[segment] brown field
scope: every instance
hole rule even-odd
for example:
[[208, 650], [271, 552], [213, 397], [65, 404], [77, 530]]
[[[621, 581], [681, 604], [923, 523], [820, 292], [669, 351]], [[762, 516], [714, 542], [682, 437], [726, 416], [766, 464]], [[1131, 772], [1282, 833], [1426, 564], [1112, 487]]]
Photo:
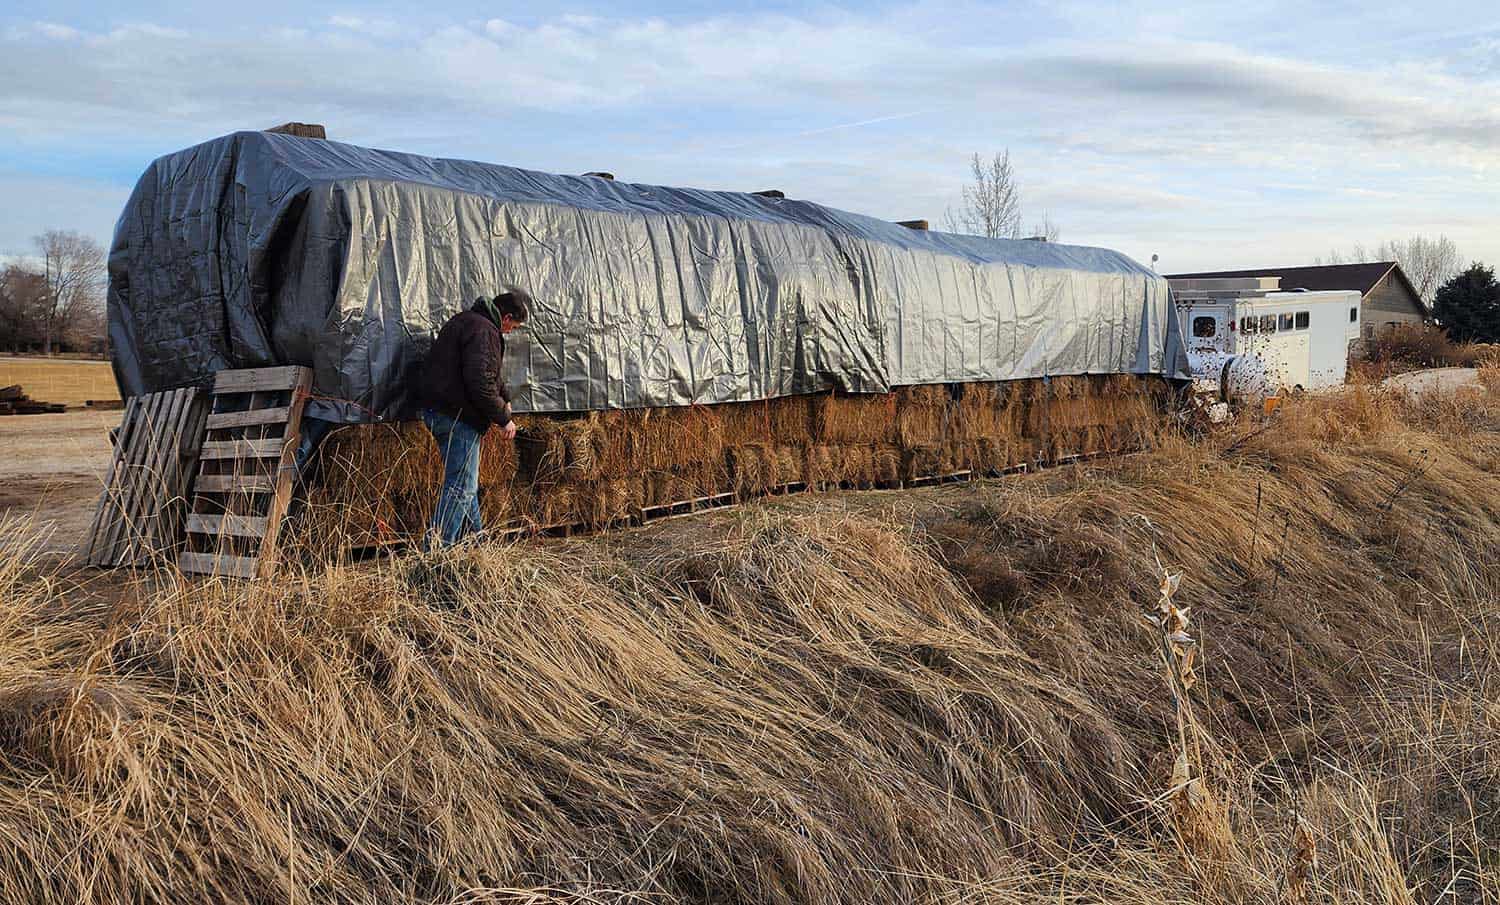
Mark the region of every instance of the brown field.
[[110, 461], [108, 431], [120, 422], [121, 411], [79, 411], [53, 414], [0, 417], [0, 520], [8, 516], [26, 518], [28, 531], [44, 538], [44, 549], [55, 552], [74, 551], [85, 534]]
[[1150, 453], [1010, 478], [913, 490], [802, 494], [591, 537], [500, 543], [353, 565], [316, 565], [266, 583], [186, 582], [170, 574], [87, 573], [136, 592], [110, 594], [0, 538], [0, 902], [616, 903], [1020, 905], [1024, 903], [1488, 903], [1500, 901], [1500, 436], [1500, 396], [1413, 400], [1355, 387], [1340, 396], [1294, 400], [1269, 420], [1162, 438]]
[[20, 383], [28, 396], [39, 401], [63, 403], [72, 406], [82, 405], [88, 400], [115, 400], [120, 398], [111, 366], [108, 361], [33, 358], [29, 357], [0, 356], [0, 387]]

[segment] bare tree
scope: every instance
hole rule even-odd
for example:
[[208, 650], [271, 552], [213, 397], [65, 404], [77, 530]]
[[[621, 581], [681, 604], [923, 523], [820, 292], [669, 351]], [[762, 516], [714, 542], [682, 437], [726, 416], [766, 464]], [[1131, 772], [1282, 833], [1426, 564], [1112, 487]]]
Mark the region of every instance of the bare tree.
[[16, 351], [28, 350], [40, 344], [42, 340], [41, 326], [46, 289], [42, 274], [18, 264], [12, 264], [0, 269], [0, 348]]
[[95, 316], [102, 310], [106, 267], [104, 250], [96, 241], [74, 231], [50, 230], [34, 239], [43, 266], [46, 294], [42, 312], [43, 352], [51, 354], [54, 345], [70, 325]]
[[1369, 249], [1357, 242], [1348, 252], [1332, 251], [1325, 257], [1315, 258], [1314, 265], [1393, 261], [1399, 264], [1424, 303], [1431, 304], [1438, 288], [1462, 270], [1460, 254], [1454, 242], [1443, 234], [1434, 238], [1417, 235], [1405, 240], [1389, 240]]
[[956, 213], [950, 208], [946, 215], [946, 224], [951, 231], [994, 238], [1019, 238], [1021, 230], [1020, 190], [1015, 180], [1007, 149], [985, 164], [977, 153], [971, 157], [972, 182], [962, 187], [962, 208]]
[[950, 206], [945, 213], [944, 224], [948, 231], [994, 238], [1018, 239], [1024, 237], [1056, 241], [1060, 235], [1060, 229], [1045, 212], [1029, 231], [1023, 231], [1021, 192], [1007, 150], [995, 154], [987, 164], [977, 152], [970, 160], [971, 181], [961, 189], [962, 205], [957, 212]]

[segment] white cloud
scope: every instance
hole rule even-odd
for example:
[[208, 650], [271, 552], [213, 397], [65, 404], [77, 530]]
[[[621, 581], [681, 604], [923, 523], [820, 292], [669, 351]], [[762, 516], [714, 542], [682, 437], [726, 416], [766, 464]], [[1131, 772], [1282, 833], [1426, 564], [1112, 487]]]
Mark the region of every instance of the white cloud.
[[382, 17], [374, 18], [345, 15], [332, 15], [327, 20], [327, 25], [335, 29], [341, 29], [373, 37], [388, 38], [399, 36], [402, 32], [402, 26], [394, 20]]
[[[145, 23], [89, 31], [54, 22], [12, 27], [0, 43], [0, 124], [17, 148], [36, 151], [109, 142], [164, 151], [223, 132], [293, 119], [327, 122], [333, 137], [559, 169], [635, 164], [635, 178], [779, 188], [867, 211], [940, 215], [970, 152], [1012, 147], [1034, 206], [1048, 209], [1070, 238], [1128, 234], [1131, 225], [1198, 244], [1204, 223], [1265, 208], [1271, 183], [1311, 187], [1274, 202], [1310, 216], [1323, 206], [1404, 200], [1414, 222], [1466, 217], [1497, 197], [1489, 181], [1500, 160], [1500, 82], [1474, 65], [1373, 55], [1302, 54], [1294, 44], [1266, 41], [1259, 50], [1178, 35], [1203, 27], [1204, 7], [1148, 14], [1090, 1], [1068, 4], [1069, 37], [1010, 35], [1027, 10], [960, 14], [931, 6], [875, 13], [758, 14], [665, 18], [563, 16], [523, 22], [501, 19], [428, 25], [344, 11], [315, 22], [205, 34]], [[1252, 33], [1257, 4], [1216, 5], [1224, 33]], [[1467, 30], [1433, 37], [1481, 44], [1492, 37]]]
[[68, 41], [77, 39], [80, 35], [79, 31], [69, 26], [48, 22], [39, 22], [34, 25], [35, 33], [45, 38], [61, 41]]

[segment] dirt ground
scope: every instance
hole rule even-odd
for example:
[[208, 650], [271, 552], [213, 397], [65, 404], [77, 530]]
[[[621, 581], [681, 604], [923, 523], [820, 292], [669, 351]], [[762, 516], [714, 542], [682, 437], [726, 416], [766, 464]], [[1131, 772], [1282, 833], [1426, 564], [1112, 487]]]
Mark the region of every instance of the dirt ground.
[[27, 530], [42, 534], [47, 552], [66, 553], [75, 551], [85, 537], [110, 458], [108, 431], [119, 424], [122, 413], [82, 411], [51, 415], [12, 416], [0, 418], [0, 523], [22, 518], [28, 522]]

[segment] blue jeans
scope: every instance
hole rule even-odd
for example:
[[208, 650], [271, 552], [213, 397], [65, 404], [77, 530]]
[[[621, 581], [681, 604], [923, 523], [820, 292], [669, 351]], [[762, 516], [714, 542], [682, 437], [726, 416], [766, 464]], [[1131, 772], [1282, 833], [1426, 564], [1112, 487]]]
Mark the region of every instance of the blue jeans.
[[312, 455], [327, 433], [336, 426], [335, 422], [309, 416], [304, 416], [301, 422], [299, 441], [295, 454], [295, 463], [299, 480], [303, 478]]
[[455, 545], [466, 536], [482, 529], [480, 507], [478, 498], [481, 434], [471, 426], [430, 408], [423, 411], [423, 420], [435, 438], [444, 463], [444, 480], [429, 530], [428, 547]]

